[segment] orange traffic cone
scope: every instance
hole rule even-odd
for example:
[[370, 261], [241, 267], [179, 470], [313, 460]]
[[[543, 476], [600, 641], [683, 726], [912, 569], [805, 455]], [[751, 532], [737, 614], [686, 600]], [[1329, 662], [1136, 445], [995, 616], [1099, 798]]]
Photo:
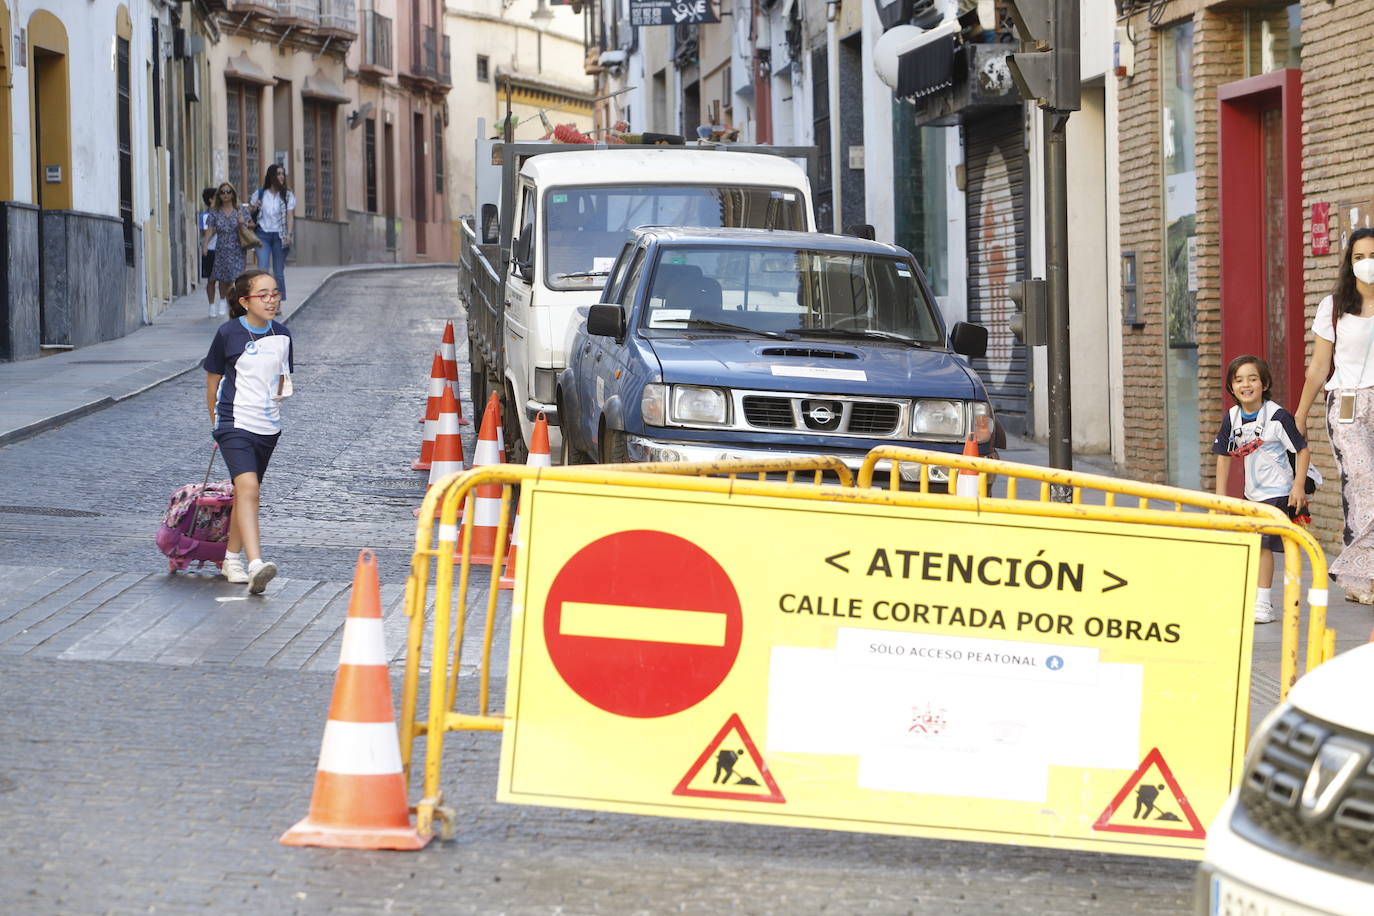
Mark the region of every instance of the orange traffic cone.
[[410, 822], [391, 694], [380, 607], [380, 591], [375, 555], [364, 549], [358, 558], [329, 716], [324, 733], [309, 814], [279, 838], [283, 845], [343, 848], [414, 850], [423, 848], [432, 837], [419, 834]]
[[[443, 384], [441, 392], [441, 406], [438, 420], [436, 424], [434, 442], [428, 483], [426, 492], [447, 475], [464, 471], [464, 454], [457, 419], [457, 407], [450, 388]], [[420, 511], [418, 506], [412, 513], [418, 518]], [[440, 507], [436, 505], [436, 516]]]
[[[471, 563], [491, 565], [500, 562], [496, 550], [496, 539], [499, 524], [502, 489], [501, 484], [484, 484], [478, 486], [464, 507], [462, 527], [472, 526]], [[504, 463], [504, 459], [498, 450], [498, 433], [501, 424], [499, 399], [493, 394], [483, 415], [472, 468]], [[456, 541], [455, 559], [461, 559], [464, 531], [460, 528]]]
[[[956, 495], [978, 498], [979, 494], [979, 476], [976, 471], [965, 469], [960, 469], [956, 485]], [[963, 450], [963, 456], [979, 457], [979, 449], [971, 435], [966, 440]]]
[[460, 425], [470, 425], [469, 421], [464, 418], [462, 411], [462, 402], [457, 370], [457, 366], [455, 336], [452, 321], [447, 321], [441, 342], [441, 352], [444, 372], [458, 406], [458, 421]]
[[[532, 432], [527, 466], [545, 468], [552, 466], [547, 423], [544, 413], [539, 412]], [[517, 547], [522, 543], [520, 531], [520, 517], [517, 510], [514, 524], [511, 530], [510, 545], [503, 573], [499, 581], [499, 589], [513, 589], [515, 564], [517, 557]]]
[[494, 413], [496, 417], [496, 435], [497, 453], [499, 457], [499, 463], [506, 463], [506, 456], [504, 436], [503, 419], [501, 409], [500, 394], [494, 390], [489, 396], [483, 415], [483, 424], [488, 413]]
[[412, 470], [429, 470], [433, 454], [434, 442], [441, 410], [443, 390], [446, 384], [441, 356], [436, 352], [433, 359], [428, 391], [426, 411], [424, 419], [424, 439], [419, 457], [412, 465]]

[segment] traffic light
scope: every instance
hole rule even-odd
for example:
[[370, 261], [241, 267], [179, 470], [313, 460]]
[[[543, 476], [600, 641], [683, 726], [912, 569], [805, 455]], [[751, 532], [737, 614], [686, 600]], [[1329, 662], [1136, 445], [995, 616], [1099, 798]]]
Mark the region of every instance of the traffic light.
[[1040, 108], [1066, 112], [1080, 110], [1079, 15], [1079, 0], [1011, 0], [1008, 6], [1021, 41], [1021, 49], [1007, 58], [1011, 74], [1023, 98], [1037, 103]]
[[1009, 320], [1009, 327], [1018, 341], [1028, 346], [1038, 346], [1047, 345], [1049, 341], [1048, 302], [1048, 283], [1042, 278], [1008, 283], [1008, 291], [1017, 311]]

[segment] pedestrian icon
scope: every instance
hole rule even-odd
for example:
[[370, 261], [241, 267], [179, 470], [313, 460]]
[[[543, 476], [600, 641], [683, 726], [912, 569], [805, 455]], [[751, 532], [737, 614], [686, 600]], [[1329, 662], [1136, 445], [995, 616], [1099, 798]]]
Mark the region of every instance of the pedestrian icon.
[[[1158, 748], [1152, 750], [1115, 796], [1094, 825], [1093, 830], [1201, 839], [1205, 837], [1205, 831]], [[1133, 806], [1128, 800], [1134, 794]]]
[[1046, 660], [1046, 666], [1049, 670], [1056, 671], [1061, 670], [1064, 666], [1064, 659], [1057, 655], [1051, 655]]
[[779, 803], [786, 801], [739, 715], [735, 714], [730, 717], [689, 768], [673, 791], [672, 795], [727, 799], [739, 799]]

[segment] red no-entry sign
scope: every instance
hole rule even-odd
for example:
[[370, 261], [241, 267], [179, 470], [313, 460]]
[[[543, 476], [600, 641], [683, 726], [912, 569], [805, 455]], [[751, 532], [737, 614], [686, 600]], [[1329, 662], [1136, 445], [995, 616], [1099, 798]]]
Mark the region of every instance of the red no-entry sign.
[[641, 719], [679, 713], [709, 696], [729, 674], [741, 645], [742, 617], [738, 596], [726, 572], [707, 552], [683, 538], [653, 530], [631, 530], [608, 535], [587, 545], [571, 557], [556, 577], [547, 596], [544, 617], [545, 639], [553, 664], [568, 686], [587, 702], [614, 714]]

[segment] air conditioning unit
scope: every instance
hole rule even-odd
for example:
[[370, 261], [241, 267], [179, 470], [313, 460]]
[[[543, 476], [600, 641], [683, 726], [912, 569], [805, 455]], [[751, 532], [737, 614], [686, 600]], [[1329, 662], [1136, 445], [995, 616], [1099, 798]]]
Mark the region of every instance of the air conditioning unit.
[[204, 37], [183, 28], [178, 28], [173, 31], [173, 55], [179, 59], [190, 59], [204, 50]]
[[184, 95], [186, 101], [200, 102], [201, 98], [201, 70], [195, 58], [185, 58], [183, 62], [183, 73]]

